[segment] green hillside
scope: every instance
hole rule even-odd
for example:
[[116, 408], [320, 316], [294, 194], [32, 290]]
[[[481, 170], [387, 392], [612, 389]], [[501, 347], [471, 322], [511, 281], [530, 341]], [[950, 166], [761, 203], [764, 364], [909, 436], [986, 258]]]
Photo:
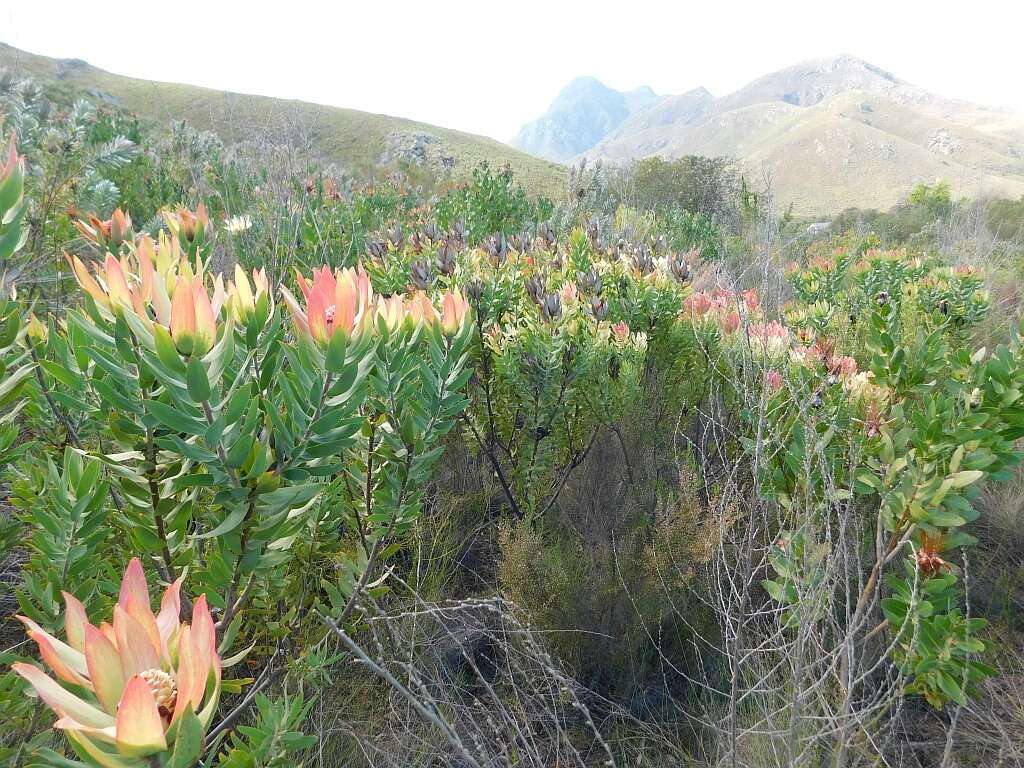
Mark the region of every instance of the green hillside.
[[198, 128], [216, 131], [225, 141], [237, 141], [269, 135], [276, 140], [307, 141], [324, 161], [336, 163], [358, 177], [367, 177], [383, 167], [393, 166], [399, 158], [439, 170], [449, 166], [454, 179], [466, 178], [479, 161], [487, 161], [494, 165], [509, 164], [522, 184], [532, 193], [552, 195], [561, 192], [567, 172], [564, 166], [527, 155], [493, 139], [395, 117], [290, 100], [225, 92], [187, 85], [142, 80], [110, 73], [78, 60], [65, 60], [33, 55], [0, 42], [0, 67], [30, 76], [52, 87], [65, 88], [97, 100], [109, 100], [137, 114], [143, 121], [160, 126], [184, 119]]

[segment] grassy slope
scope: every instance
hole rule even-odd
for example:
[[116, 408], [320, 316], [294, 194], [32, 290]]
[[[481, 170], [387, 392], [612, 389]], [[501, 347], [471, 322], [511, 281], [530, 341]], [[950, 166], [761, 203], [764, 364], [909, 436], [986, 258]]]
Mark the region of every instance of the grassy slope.
[[367, 177], [375, 171], [393, 133], [426, 133], [438, 140], [428, 146], [427, 156], [432, 163], [445, 154], [455, 159], [452, 175], [457, 179], [466, 178], [479, 161], [486, 160], [495, 166], [508, 162], [528, 191], [553, 195], [563, 192], [567, 169], [561, 165], [538, 159], [491, 139], [400, 118], [302, 102], [222, 92], [188, 85], [153, 82], [112, 74], [83, 63], [58, 60], [31, 54], [0, 43], [0, 66], [47, 82], [58, 81], [67, 87], [96, 95], [107, 95], [146, 121], [165, 127], [170, 121], [184, 119], [199, 128], [214, 130], [227, 141], [242, 140], [271, 131], [278, 138], [300, 135], [312, 137], [314, 152], [359, 176]]

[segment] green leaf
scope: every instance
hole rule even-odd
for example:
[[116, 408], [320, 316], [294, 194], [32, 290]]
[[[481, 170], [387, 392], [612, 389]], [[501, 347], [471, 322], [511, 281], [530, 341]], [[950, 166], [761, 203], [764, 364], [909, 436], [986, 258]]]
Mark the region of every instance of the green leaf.
[[205, 367], [199, 359], [193, 357], [189, 361], [186, 372], [186, 382], [189, 395], [196, 403], [201, 403], [209, 400], [211, 393], [211, 388]]
[[964, 699], [963, 692], [959, 684], [947, 673], [939, 669], [936, 675], [939, 687], [946, 695], [949, 699], [959, 704], [964, 704]]
[[949, 476], [948, 480], [951, 480], [954, 488], [962, 488], [975, 482], [983, 477], [984, 472], [980, 470], [962, 470]]
[[53, 750], [48, 748], [42, 748], [33, 753], [40, 758], [43, 762], [39, 763], [29, 763], [30, 767], [36, 765], [51, 766], [55, 768], [88, 768], [87, 764], [79, 761], [66, 758]]
[[146, 400], [146, 410], [162, 424], [175, 431], [193, 435], [201, 435], [205, 432], [208, 425], [196, 418], [186, 415], [176, 408], [156, 400]]
[[0, 381], [0, 403], [5, 402], [6, 398], [16, 392], [16, 388], [31, 374], [35, 367], [33, 363], [28, 363]]
[[238, 527], [246, 517], [247, 507], [243, 505], [240, 505], [232, 510], [222, 522], [212, 530], [197, 536], [198, 539], [215, 538], [229, 533]]
[[202, 748], [203, 736], [203, 728], [199, 719], [189, 706], [177, 722], [178, 729], [174, 744], [174, 750], [167, 768], [193, 768], [199, 760]]
[[175, 345], [168, 331], [160, 325], [154, 325], [154, 344], [158, 359], [162, 364], [172, 372], [181, 375], [185, 374], [185, 367], [178, 353]]
[[782, 603], [788, 603], [785, 586], [783, 584], [769, 580], [762, 581], [762, 585], [771, 597], [776, 601]]
[[344, 369], [346, 360], [347, 340], [343, 333], [338, 332], [333, 334], [327, 348], [325, 359], [325, 368], [330, 372], [335, 374], [339, 373]]

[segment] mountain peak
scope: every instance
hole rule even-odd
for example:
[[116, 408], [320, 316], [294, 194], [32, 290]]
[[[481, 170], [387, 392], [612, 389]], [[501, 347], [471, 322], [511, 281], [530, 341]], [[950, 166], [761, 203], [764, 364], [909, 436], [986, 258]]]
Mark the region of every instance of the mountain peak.
[[661, 99], [649, 86], [642, 86], [627, 92], [616, 91], [592, 76], [582, 76], [576, 78], [562, 88], [544, 115], [523, 127], [512, 142], [514, 146], [538, 156], [557, 161], [566, 161], [591, 147], [635, 114], [646, 109]]
[[720, 100], [719, 106], [730, 109], [760, 103], [781, 101], [799, 107], [814, 106], [844, 92], [857, 90], [871, 92], [888, 92], [907, 84], [892, 74], [858, 57], [848, 54], [806, 60], [758, 78], [734, 93]]
[[833, 56], [810, 60], [798, 66], [810, 66], [822, 74], [841, 73], [853, 76], [864, 75], [894, 84], [902, 84], [901, 80], [891, 73], [859, 57], [846, 53]]

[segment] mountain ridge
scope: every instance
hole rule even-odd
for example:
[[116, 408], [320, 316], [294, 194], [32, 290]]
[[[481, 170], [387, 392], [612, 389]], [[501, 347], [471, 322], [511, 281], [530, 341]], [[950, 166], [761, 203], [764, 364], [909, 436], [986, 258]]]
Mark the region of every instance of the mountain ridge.
[[584, 159], [619, 164], [654, 156], [672, 158], [687, 154], [736, 156], [747, 173], [771, 178], [777, 201], [807, 215], [827, 215], [847, 207], [888, 207], [902, 200], [917, 183], [947, 180], [960, 195], [1000, 194], [1014, 197], [1024, 194], [1024, 118], [1008, 110], [937, 96], [857, 56], [842, 54], [800, 62], [754, 79], [735, 91], [715, 99], [703, 87], [661, 99], [623, 121], [568, 162]]

